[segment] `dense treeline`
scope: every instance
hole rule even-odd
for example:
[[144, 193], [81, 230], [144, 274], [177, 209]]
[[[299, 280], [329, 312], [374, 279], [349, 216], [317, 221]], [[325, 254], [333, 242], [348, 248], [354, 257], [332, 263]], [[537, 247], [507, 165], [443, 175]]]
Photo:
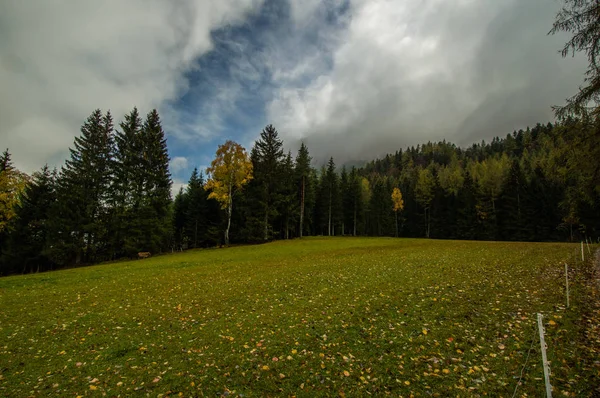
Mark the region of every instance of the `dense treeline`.
[[[333, 158], [319, 168], [313, 167], [308, 148], [303, 143], [295, 155], [283, 152], [284, 144], [273, 125], [266, 126], [246, 157], [244, 149], [229, 140], [216, 155], [224, 156], [227, 148], [236, 148], [242, 158], [229, 169], [218, 170], [213, 162], [210, 184], [202, 171], [194, 169], [187, 185], [171, 201], [167, 146], [157, 111], [150, 112], [143, 123], [135, 108], [115, 130], [110, 114], [96, 110], [85, 122], [64, 167], [59, 172], [45, 167], [29, 178], [13, 168], [8, 150], [3, 154], [0, 173], [2, 216], [2, 274], [37, 271], [137, 256], [138, 251], [154, 253], [222, 245], [227, 235], [231, 243], [255, 243], [313, 235], [405, 236], [456, 239], [556, 241], [600, 236], [600, 152], [598, 123], [572, 118], [563, 123], [539, 125], [463, 149], [447, 142], [427, 143], [395, 152], [358, 168], [337, 167]], [[243, 162], [250, 163], [229, 191], [215, 176], [233, 176]], [[394, 207], [392, 196], [395, 188], [403, 205]]]
[[[169, 161], [164, 133], [156, 109], [149, 113], [143, 121], [135, 108], [115, 130], [110, 112], [93, 111], [81, 128], [81, 135], [75, 139], [70, 157], [60, 171], [52, 171], [47, 167], [33, 174], [30, 182], [12, 190], [11, 216], [7, 226], [0, 233], [2, 249], [1, 274], [38, 271], [73, 265], [88, 264], [132, 256], [140, 250], [159, 252], [168, 247], [171, 238], [170, 197], [171, 182], [168, 166]], [[11, 181], [16, 173], [6, 150], [0, 179]]]

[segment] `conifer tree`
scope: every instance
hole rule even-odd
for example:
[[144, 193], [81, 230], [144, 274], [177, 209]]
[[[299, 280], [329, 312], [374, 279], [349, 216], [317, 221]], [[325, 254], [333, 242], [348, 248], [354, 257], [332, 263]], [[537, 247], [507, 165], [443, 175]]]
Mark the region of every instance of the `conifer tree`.
[[8, 149], [8, 147], [0, 156], [0, 173], [5, 171], [9, 171], [13, 168], [11, 159], [11, 155]]
[[53, 264], [47, 256], [49, 237], [48, 221], [50, 216], [49, 211], [56, 201], [55, 180], [57, 171], [51, 172], [46, 164], [40, 171], [33, 174], [31, 182], [26, 186], [21, 199], [15, 210], [16, 215], [13, 224], [13, 229], [9, 237], [6, 262], [9, 267], [0, 274], [20, 272], [24, 273], [52, 269]]
[[173, 204], [173, 237], [174, 249], [178, 251], [182, 251], [184, 247], [187, 237], [185, 236], [186, 216], [187, 211], [188, 197], [186, 193], [184, 193], [183, 188], [181, 188], [176, 195]]
[[279, 197], [280, 217], [283, 230], [282, 238], [289, 239], [290, 235], [290, 229], [296, 218], [295, 215], [295, 209], [298, 207], [296, 201], [296, 185], [294, 179], [295, 171], [294, 162], [290, 151], [288, 153], [281, 165], [282, 174], [281, 189]]
[[281, 190], [281, 183], [282, 179], [281, 170], [281, 166], [284, 158], [283, 151], [283, 143], [279, 137], [277, 130], [270, 124], [261, 132], [259, 140], [256, 141], [252, 151], [251, 156], [253, 163], [254, 180], [253, 185], [257, 187], [258, 199], [261, 205], [263, 237], [264, 241], [269, 240], [271, 227], [270, 221], [277, 215], [276, 209], [278, 205], [278, 201]]
[[357, 236], [358, 221], [364, 217], [363, 210], [364, 206], [361, 193], [361, 180], [357, 172], [357, 168], [353, 166], [349, 176], [349, 186], [347, 192], [346, 204], [345, 206], [352, 214], [352, 235]]
[[300, 204], [299, 209], [300, 213], [299, 218], [299, 236], [302, 237], [305, 229], [305, 213], [307, 192], [311, 192], [311, 179], [309, 178], [311, 170], [310, 164], [312, 159], [309, 155], [308, 149], [304, 143], [302, 142], [296, 158], [296, 177], [299, 188], [299, 200]]
[[346, 235], [348, 227], [351, 227], [352, 223], [353, 210], [351, 194], [351, 186], [348, 173], [344, 165], [340, 174], [340, 182], [339, 193], [341, 197], [341, 215], [342, 213], [341, 221], [342, 229], [341, 227], [342, 235]]
[[325, 184], [327, 203], [327, 230], [328, 236], [335, 235], [335, 224], [339, 221], [340, 205], [339, 184], [336, 172], [336, 167], [332, 156], [328, 163], [325, 178]]
[[169, 158], [165, 136], [158, 113], [155, 108], [147, 116], [142, 129], [141, 139], [142, 143], [142, 165], [144, 173], [143, 198], [143, 207], [140, 213], [143, 217], [141, 222], [143, 233], [138, 251], [159, 251], [166, 246], [170, 227], [169, 208], [171, 200], [171, 187], [172, 183], [169, 168]]
[[205, 183], [203, 173], [198, 173], [198, 169], [194, 168], [186, 189], [185, 195], [187, 200], [186, 205], [186, 212], [185, 235], [189, 240], [191, 247], [196, 248], [201, 246], [206, 241], [207, 223], [207, 203], [208, 193], [204, 188]]
[[120, 128], [115, 135], [115, 141], [116, 145], [114, 161], [114, 177], [112, 187], [112, 201], [113, 208], [111, 244], [114, 258], [124, 255], [132, 256], [138, 247], [137, 243], [141, 234], [139, 222], [139, 211], [143, 196], [144, 173], [142, 139], [142, 122], [138, 110], [134, 107], [132, 111], [124, 117], [124, 121], [120, 122]]
[[58, 180], [57, 207], [54, 213], [55, 218], [52, 223], [57, 241], [53, 252], [58, 263], [79, 262], [92, 262], [107, 258], [105, 248], [107, 229], [107, 216], [111, 181], [113, 173], [112, 162], [114, 149], [113, 138], [113, 124], [110, 111], [104, 115], [98, 108], [88, 118], [81, 128], [81, 136], [75, 138], [74, 148], [70, 149], [71, 157], [66, 163]]

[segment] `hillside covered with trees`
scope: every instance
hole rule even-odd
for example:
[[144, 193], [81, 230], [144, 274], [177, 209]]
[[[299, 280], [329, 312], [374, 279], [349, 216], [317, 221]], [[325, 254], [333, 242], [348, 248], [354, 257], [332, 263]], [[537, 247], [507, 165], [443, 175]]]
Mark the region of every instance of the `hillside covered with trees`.
[[[211, 247], [225, 243], [225, 230], [231, 243], [258, 243], [311, 235], [397, 236], [448, 239], [551, 241], [569, 241], [600, 237], [600, 150], [597, 121], [570, 118], [563, 123], [539, 125], [465, 148], [446, 142], [428, 143], [399, 150], [357, 168], [338, 167], [332, 157], [326, 165], [314, 167], [307, 147], [303, 143], [295, 154], [284, 152], [284, 144], [273, 125], [266, 126], [247, 156], [239, 145], [230, 143], [248, 163], [233, 190], [223, 189], [221, 178], [229, 176], [230, 172], [218, 172], [218, 155], [210, 170], [211, 184], [202, 171], [194, 170], [185, 189], [181, 189], [172, 201], [166, 142], [157, 111], [150, 112], [143, 123], [136, 108], [114, 129], [111, 114], [95, 110], [81, 128], [81, 136], [75, 139], [70, 158], [59, 172], [45, 167], [29, 178], [13, 168], [8, 151], [3, 155], [1, 181], [6, 190], [2, 197], [3, 224], [2, 235], [2, 274], [39, 271], [137, 256], [138, 252], [162, 253], [192, 248]], [[242, 162], [231, 168], [239, 172]]]

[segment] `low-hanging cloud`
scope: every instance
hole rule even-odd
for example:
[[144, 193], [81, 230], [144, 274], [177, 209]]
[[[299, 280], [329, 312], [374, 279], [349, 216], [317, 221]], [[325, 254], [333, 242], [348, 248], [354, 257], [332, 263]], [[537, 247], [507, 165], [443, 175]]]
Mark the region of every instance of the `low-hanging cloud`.
[[447, 0], [406, 1], [372, 0], [368, 1], [352, 0], [333, 47], [323, 49], [323, 54], [307, 54], [306, 63], [332, 52], [332, 67], [319, 69], [312, 62], [313, 78], [308, 84], [281, 84], [268, 107], [270, 119], [278, 126], [284, 137], [295, 144], [303, 138], [317, 162], [323, 162], [331, 155], [339, 161], [364, 160], [429, 140], [449, 139], [462, 145], [508, 133], [517, 128], [554, 119], [550, 106], [561, 103], [575, 91], [582, 78], [586, 62], [581, 58], [563, 60], [557, 52], [566, 37], [547, 35], [560, 3], [543, 0], [509, 0], [505, 1]]

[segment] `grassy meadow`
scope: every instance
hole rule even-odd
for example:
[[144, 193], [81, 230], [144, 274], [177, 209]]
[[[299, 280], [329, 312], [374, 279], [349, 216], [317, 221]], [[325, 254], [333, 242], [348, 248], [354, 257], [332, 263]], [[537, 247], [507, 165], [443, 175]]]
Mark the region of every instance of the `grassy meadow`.
[[[586, 344], [584, 266], [577, 260], [578, 246], [566, 244], [478, 242], [380, 238], [307, 238], [300, 240], [222, 249], [198, 250], [150, 258], [40, 274], [0, 278], [0, 396], [84, 396], [350, 396], [384, 395], [410, 397], [447, 396], [511, 396], [528, 357], [517, 396], [543, 396], [544, 385], [535, 313], [543, 313], [555, 396], [590, 396], [598, 381], [598, 370], [589, 364], [599, 357]], [[565, 309], [564, 262], [571, 266], [571, 308]]]

